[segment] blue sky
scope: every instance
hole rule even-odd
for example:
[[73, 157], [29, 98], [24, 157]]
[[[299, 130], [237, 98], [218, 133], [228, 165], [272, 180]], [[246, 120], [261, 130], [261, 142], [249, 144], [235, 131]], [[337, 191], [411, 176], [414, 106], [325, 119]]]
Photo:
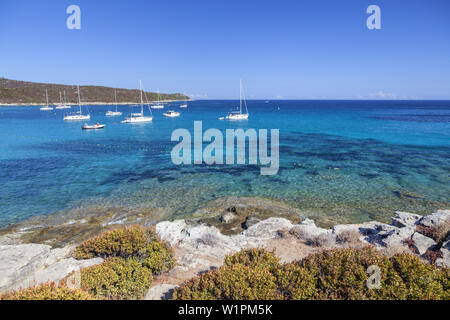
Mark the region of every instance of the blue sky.
[[[0, 76], [21, 80], [70, 84], [74, 83], [135, 88], [141, 78], [147, 90], [167, 92], [185, 92], [196, 98], [221, 99], [237, 98], [239, 93], [239, 78], [243, 79], [248, 99], [450, 99], [450, 1], [424, 0], [357, 1], [279, 0], [275, 1], [253, 0], [184, 0], [143, 1], [69, 0], [5, 0], [0, 2]], [[66, 9], [71, 3], [81, 7], [81, 30], [67, 30], [66, 25]], [[381, 7], [381, 30], [369, 30], [366, 26], [366, 9], [371, 3]]]

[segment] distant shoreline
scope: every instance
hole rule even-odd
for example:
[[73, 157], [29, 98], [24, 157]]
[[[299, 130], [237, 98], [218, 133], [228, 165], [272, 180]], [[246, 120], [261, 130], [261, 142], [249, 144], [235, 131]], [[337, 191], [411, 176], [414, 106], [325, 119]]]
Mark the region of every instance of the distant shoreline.
[[[118, 103], [112, 102], [85, 102], [81, 104], [84, 105], [96, 106], [107, 105], [119, 105], [123, 106], [130, 105], [137, 105], [141, 103], [136, 102], [122, 102]], [[21, 106], [40, 106], [47, 105], [44, 103], [0, 103], [0, 107]], [[144, 103], [147, 104], [151, 104], [160, 102], [165, 103], [177, 102], [194, 101], [193, 99], [188, 99], [190, 100], [167, 100], [155, 101], [151, 101], [148, 103]], [[78, 104], [76, 103], [69, 103], [65, 105], [72, 106], [78, 106]], [[48, 104], [51, 106], [56, 106], [60, 104], [58, 104]]]

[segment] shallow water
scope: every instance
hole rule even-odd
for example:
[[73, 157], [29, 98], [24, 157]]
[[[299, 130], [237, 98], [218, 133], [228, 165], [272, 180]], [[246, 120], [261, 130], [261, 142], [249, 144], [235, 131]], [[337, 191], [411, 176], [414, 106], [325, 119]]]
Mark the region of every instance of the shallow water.
[[[258, 196], [279, 199], [303, 210], [307, 215], [327, 217], [336, 222], [356, 222], [375, 219], [386, 220], [396, 210], [427, 213], [437, 208], [450, 208], [450, 101], [270, 101], [248, 101], [250, 116], [249, 121], [231, 122], [219, 120], [237, 101], [197, 101], [189, 103], [189, 109], [180, 109], [182, 117], [171, 119], [163, 117], [161, 110], [154, 110], [154, 123], [132, 125], [120, 124], [121, 117], [105, 117], [108, 106], [89, 106], [92, 122], [106, 123], [107, 128], [97, 131], [82, 131], [80, 122], [67, 123], [62, 120], [64, 111], [40, 112], [38, 107], [0, 107], [0, 228], [34, 216], [63, 212], [80, 206], [95, 207], [167, 208], [171, 218], [185, 216], [215, 199], [228, 196]], [[217, 128], [223, 131], [227, 128], [280, 128], [280, 170], [276, 176], [260, 176], [260, 167], [247, 165], [192, 165], [174, 166], [170, 158], [170, 152], [175, 143], [169, 141], [172, 131], [178, 128], [187, 128], [192, 132], [194, 120], [203, 120], [203, 129]], [[130, 106], [119, 106], [125, 112], [130, 111]]]

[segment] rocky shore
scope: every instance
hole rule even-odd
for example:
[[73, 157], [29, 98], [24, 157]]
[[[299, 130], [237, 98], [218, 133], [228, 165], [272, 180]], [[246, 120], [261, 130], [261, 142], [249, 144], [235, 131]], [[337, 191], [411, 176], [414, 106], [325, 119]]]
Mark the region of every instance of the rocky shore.
[[[225, 235], [216, 227], [205, 223], [188, 223], [184, 220], [166, 221], [156, 224], [156, 233], [173, 247], [177, 263], [171, 271], [157, 277], [146, 295], [146, 299], [168, 299], [175, 287], [198, 274], [221, 266], [225, 256], [247, 248], [264, 248], [274, 252], [285, 262], [301, 259], [312, 253], [325, 249], [348, 247], [360, 247], [371, 245], [390, 256], [402, 252], [408, 252], [416, 255], [427, 261], [443, 267], [450, 267], [450, 247], [449, 234], [450, 210], [439, 210], [429, 215], [425, 216], [404, 212], [396, 212], [390, 224], [372, 221], [360, 224], [349, 224], [337, 225], [328, 229], [318, 227], [313, 220], [306, 218], [296, 224], [282, 217], [271, 217], [247, 226], [245, 230], [237, 234]], [[72, 255], [73, 245], [53, 249], [47, 244], [13, 244], [0, 246], [0, 293], [51, 281], [57, 283], [70, 274], [86, 267], [101, 263], [104, 259], [98, 258], [83, 260], [75, 260]], [[218, 218], [225, 224], [229, 224], [236, 219], [241, 219], [233, 206]]]

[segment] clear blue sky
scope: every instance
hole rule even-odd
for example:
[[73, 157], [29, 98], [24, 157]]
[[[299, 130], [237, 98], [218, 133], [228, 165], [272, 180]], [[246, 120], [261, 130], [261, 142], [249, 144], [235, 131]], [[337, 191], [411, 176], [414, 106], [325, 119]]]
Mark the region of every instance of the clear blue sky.
[[[141, 78], [147, 90], [159, 89], [164, 92], [185, 92], [197, 98], [237, 98], [239, 93], [239, 79], [243, 78], [248, 98], [273, 99], [374, 99], [378, 98], [437, 99], [450, 99], [450, 1], [446, 0], [333, 1], [317, 0], [268, 1], [260, 0], [179, 0], [143, 1], [69, 0], [1, 0], [0, 5], [0, 76], [21, 80], [70, 84], [77, 83], [135, 88]], [[371, 3], [381, 6], [382, 30], [369, 30], [366, 26], [366, 9]], [[67, 30], [66, 25], [66, 7], [75, 3], [81, 7], [81, 30]]]

